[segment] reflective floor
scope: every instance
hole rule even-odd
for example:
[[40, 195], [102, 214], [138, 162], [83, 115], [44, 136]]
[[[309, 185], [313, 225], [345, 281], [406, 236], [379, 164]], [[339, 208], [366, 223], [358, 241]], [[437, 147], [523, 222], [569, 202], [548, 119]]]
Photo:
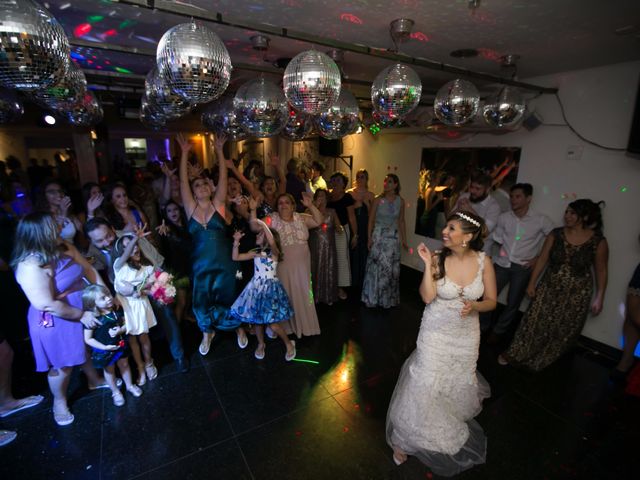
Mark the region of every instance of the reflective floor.
[[[154, 340], [154, 353], [161, 375], [144, 387], [144, 395], [137, 399], [127, 394], [125, 407], [113, 407], [109, 391], [88, 392], [84, 377], [76, 372], [71, 387], [74, 425], [57, 428], [52, 418], [45, 376], [32, 373], [32, 360], [17, 348], [14, 394], [47, 394], [41, 406], [0, 420], [0, 428], [18, 430], [18, 439], [0, 450], [0, 479], [117, 479], [140, 478], [167, 479], [437, 479], [415, 458], [396, 468], [384, 438], [384, 424], [387, 407], [401, 364], [414, 348], [422, 309], [413, 277], [402, 289], [402, 306], [388, 310], [365, 309], [356, 301], [318, 307], [323, 335], [298, 341], [298, 361], [286, 364], [284, 347], [278, 340], [269, 341], [264, 361], [253, 359], [254, 337], [244, 352], [237, 347], [234, 335], [218, 335], [207, 358], [197, 354], [198, 332], [193, 324], [184, 325], [185, 340], [193, 365], [189, 374], [175, 373], [164, 340]], [[640, 443], [640, 399], [626, 396], [607, 379], [611, 362], [581, 347], [547, 370], [536, 375], [497, 365], [494, 350], [482, 345], [479, 369], [491, 383], [493, 395], [478, 418], [488, 437], [488, 462], [456, 477], [468, 479], [639, 479], [636, 448]]]

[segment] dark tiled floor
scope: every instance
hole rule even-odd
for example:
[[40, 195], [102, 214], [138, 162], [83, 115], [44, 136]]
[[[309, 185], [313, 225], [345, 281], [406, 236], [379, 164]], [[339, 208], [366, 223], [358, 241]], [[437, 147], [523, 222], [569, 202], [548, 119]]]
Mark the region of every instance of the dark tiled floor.
[[[128, 395], [126, 406], [115, 408], [107, 391], [89, 392], [80, 373], [75, 373], [71, 387], [75, 424], [62, 429], [54, 425], [44, 376], [32, 373], [32, 360], [17, 348], [14, 392], [21, 394], [44, 393], [46, 404], [1, 420], [0, 427], [18, 430], [18, 439], [0, 450], [0, 478], [51, 479], [293, 479], [423, 479], [436, 478], [414, 458], [396, 468], [384, 439], [384, 424], [387, 407], [401, 364], [414, 347], [422, 309], [414, 283], [406, 281], [402, 306], [388, 311], [364, 309], [356, 301], [318, 307], [323, 335], [298, 341], [298, 360], [316, 361], [284, 363], [284, 348], [278, 340], [269, 342], [264, 362], [253, 359], [254, 339], [246, 351], [238, 350], [234, 335], [222, 334], [215, 339], [210, 353], [205, 359], [196, 352], [199, 336], [193, 324], [184, 325], [185, 340], [194, 368], [186, 375], [175, 372], [162, 338], [154, 341], [154, 355], [161, 368], [160, 377], [143, 388], [145, 393], [139, 400]], [[487, 463], [457, 476], [466, 479], [637, 479], [637, 446], [640, 440], [640, 399], [626, 396], [608, 380], [609, 362], [581, 347], [541, 374], [531, 374], [495, 364], [495, 351], [483, 345], [478, 368], [492, 385], [492, 395], [478, 419], [489, 439]]]

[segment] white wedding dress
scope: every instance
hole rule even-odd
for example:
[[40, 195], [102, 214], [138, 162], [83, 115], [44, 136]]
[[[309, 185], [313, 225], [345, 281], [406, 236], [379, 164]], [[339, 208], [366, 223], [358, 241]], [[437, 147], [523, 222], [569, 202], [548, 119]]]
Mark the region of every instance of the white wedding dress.
[[477, 312], [464, 317], [460, 315], [464, 300], [478, 300], [484, 292], [482, 277], [485, 255], [481, 251], [478, 255], [479, 268], [477, 275], [469, 285], [461, 288], [446, 277], [437, 281], [437, 298], [425, 308], [415, 350], [406, 361], [402, 369], [390, 403], [386, 423], [387, 441], [392, 448], [397, 447], [407, 454], [416, 456], [436, 474], [446, 476], [454, 475], [477, 464], [484, 463], [486, 454], [486, 438], [480, 426], [473, 418], [480, 413], [482, 400], [490, 396], [489, 385], [476, 370], [480, 338], [479, 318]]

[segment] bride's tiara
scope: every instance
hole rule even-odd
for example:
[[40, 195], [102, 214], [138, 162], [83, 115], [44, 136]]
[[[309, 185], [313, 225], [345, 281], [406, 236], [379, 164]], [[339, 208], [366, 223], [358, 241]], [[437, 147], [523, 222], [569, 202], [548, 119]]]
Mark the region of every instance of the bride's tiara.
[[481, 223], [478, 221], [469, 216], [464, 213], [460, 212], [456, 212], [456, 216], [457, 216], [476, 226], [476, 227], [480, 227]]

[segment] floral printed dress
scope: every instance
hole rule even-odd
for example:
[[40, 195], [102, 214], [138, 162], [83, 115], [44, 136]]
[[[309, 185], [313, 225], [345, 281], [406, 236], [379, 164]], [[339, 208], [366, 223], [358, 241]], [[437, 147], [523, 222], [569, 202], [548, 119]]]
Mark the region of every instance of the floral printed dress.
[[271, 324], [289, 320], [293, 315], [293, 310], [287, 294], [282, 284], [276, 276], [278, 262], [274, 260], [265, 252], [261, 252], [260, 256], [254, 257], [254, 275], [250, 281], [231, 307], [230, 312], [233, 317], [244, 323], [255, 324]]

